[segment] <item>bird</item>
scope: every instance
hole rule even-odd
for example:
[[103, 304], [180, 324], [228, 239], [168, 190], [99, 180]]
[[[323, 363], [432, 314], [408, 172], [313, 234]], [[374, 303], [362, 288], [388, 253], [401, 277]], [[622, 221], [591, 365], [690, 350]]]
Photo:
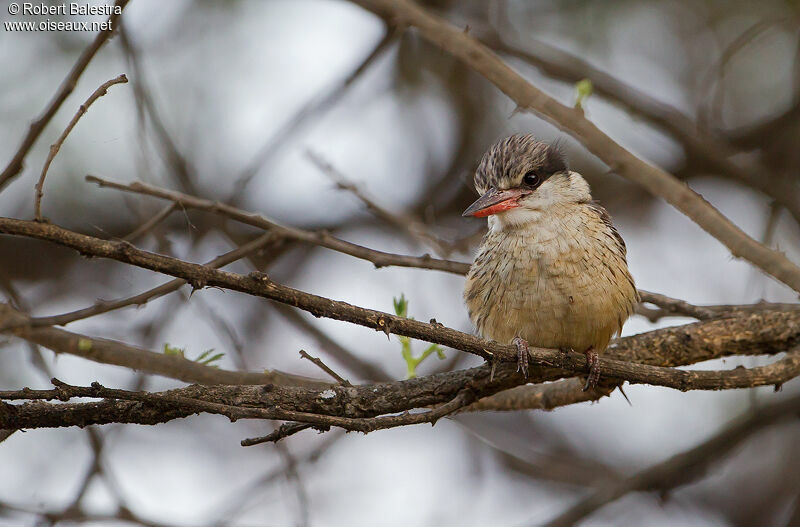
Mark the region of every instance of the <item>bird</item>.
[[517, 134], [497, 142], [485, 152], [474, 174], [474, 185], [480, 196], [462, 215], [488, 219], [488, 228], [467, 275], [464, 298], [470, 318], [482, 337], [517, 347], [518, 369], [527, 377], [529, 346], [585, 353], [588, 369], [584, 391], [597, 385], [600, 375], [598, 354], [604, 351], [614, 335], [618, 335], [640, 298], [627, 265], [625, 244], [606, 209], [592, 199], [589, 184], [579, 173], [569, 170], [565, 157], [557, 146], [540, 141], [530, 134]]

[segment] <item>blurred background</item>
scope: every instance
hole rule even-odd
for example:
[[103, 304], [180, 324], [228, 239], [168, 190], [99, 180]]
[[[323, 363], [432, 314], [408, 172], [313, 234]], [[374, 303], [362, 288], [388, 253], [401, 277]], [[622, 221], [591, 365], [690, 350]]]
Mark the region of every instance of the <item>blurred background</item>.
[[[29, 155], [25, 170], [0, 195], [0, 215], [32, 219], [34, 186], [51, 145], [86, 98], [103, 82], [125, 72], [131, 83], [112, 87], [76, 126], [49, 170], [42, 207], [49, 221], [96, 236], [124, 236], [165, 208], [165, 202], [97, 187], [84, 181], [86, 173], [126, 182], [139, 180], [225, 202], [303, 228], [331, 230], [340, 238], [384, 251], [470, 261], [486, 223], [459, 215], [477, 197], [470, 180], [481, 155], [492, 142], [514, 132], [528, 132], [561, 145], [573, 169], [585, 175], [627, 242], [629, 265], [639, 287], [700, 304], [796, 302], [797, 294], [740, 260], [673, 208], [611, 172], [569, 136], [531, 114], [516, 112], [514, 104], [480, 76], [412, 32], [399, 32], [352, 3], [337, 0], [195, 1], [131, 0], [122, 18], [122, 31], [101, 50]], [[146, 525], [528, 525], [543, 522], [590, 492], [692, 447], [750, 408], [800, 391], [795, 380], [776, 395], [772, 389], [685, 393], [649, 386], [626, 387], [632, 406], [616, 391], [611, 397], [552, 411], [463, 415], [437, 424], [361, 434], [303, 432], [279, 444], [241, 448], [240, 439], [270, 432], [269, 424], [200, 416], [153, 427], [116, 425], [93, 429], [38, 430], [14, 434], [0, 444], [0, 525], [118, 524], [121, 518]], [[486, 42], [529, 80], [567, 105], [576, 102], [578, 81], [590, 78], [594, 92], [582, 102], [587, 117], [635, 154], [685, 180], [750, 235], [800, 261], [800, 11], [797, 1], [438, 0], [423, 5]], [[221, 367], [257, 371], [268, 367], [319, 378], [318, 368], [297, 356], [303, 348], [354, 382], [406, 376], [398, 338], [276, 306], [261, 299], [215, 289], [183, 290], [138, 308], [128, 308], [71, 324], [69, 330], [161, 351], [166, 342], [194, 356], [210, 348], [225, 353]], [[585, 525], [787, 525], [800, 498], [800, 424], [789, 422], [755, 435], [701, 478], [661, 499], [654, 494], [631, 494], [590, 516]], [[410, 301], [409, 316], [472, 331], [461, 297], [463, 277], [432, 271], [396, 268], [374, 269], [370, 263], [309, 245], [278, 242], [230, 268], [245, 273], [258, 266], [281, 284], [386, 312], [401, 293]], [[36, 315], [56, 314], [143, 291], [169, 279], [110, 261], [82, 259], [70, 251], [33, 240], [0, 238], [0, 293]], [[83, 32], [9, 32], [0, 30], [0, 164], [5, 164], [94, 34]], [[75, 385], [95, 381], [118, 388], [162, 390], [182, 383], [37, 349], [17, 339], [4, 339], [0, 348], [0, 389], [47, 388], [51, 375]], [[257, 231], [207, 214], [177, 210], [136, 245], [200, 263], [255, 237]], [[336, 186], [344, 178], [386, 210], [415, 220], [414, 232], [368, 209], [355, 193]], [[447, 349], [447, 360], [427, 359], [419, 374], [479, 364], [475, 358]], [[652, 322], [636, 315], [625, 326], [624, 335], [691, 321], [678, 317]], [[771, 362], [753, 357], [701, 364], [710, 370]], [[17, 17], [13, 20], [105, 20], [101, 17]]]

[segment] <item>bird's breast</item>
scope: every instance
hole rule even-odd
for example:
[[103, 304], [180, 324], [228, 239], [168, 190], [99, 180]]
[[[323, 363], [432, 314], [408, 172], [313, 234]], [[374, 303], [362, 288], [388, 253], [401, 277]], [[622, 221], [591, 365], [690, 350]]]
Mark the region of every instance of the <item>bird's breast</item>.
[[625, 319], [631, 314], [636, 297], [636, 291], [627, 268], [624, 251], [606, 231], [610, 228], [592, 210], [576, 211], [522, 228], [488, 233], [468, 274], [464, 297], [472, 320], [482, 336], [501, 342], [510, 342], [516, 335], [524, 338], [532, 345], [551, 348], [571, 348], [582, 352], [591, 346], [600, 351], [605, 348], [613, 334], [619, 332]]

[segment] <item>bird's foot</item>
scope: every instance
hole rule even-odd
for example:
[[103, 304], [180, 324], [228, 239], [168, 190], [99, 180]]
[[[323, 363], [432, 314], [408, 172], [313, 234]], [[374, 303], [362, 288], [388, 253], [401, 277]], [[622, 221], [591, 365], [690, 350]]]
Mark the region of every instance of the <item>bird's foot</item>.
[[522, 372], [524, 377], [528, 378], [528, 369], [529, 347], [528, 342], [520, 337], [515, 337], [512, 342], [515, 346], [517, 350], [517, 372]]
[[593, 347], [589, 347], [585, 352], [587, 363], [589, 370], [586, 382], [583, 389], [584, 392], [596, 387], [600, 377], [599, 357], [598, 354]]

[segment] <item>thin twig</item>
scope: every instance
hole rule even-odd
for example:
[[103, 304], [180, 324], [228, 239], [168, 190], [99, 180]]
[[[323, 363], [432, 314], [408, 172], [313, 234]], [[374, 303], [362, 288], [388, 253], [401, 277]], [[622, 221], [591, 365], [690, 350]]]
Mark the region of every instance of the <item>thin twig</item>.
[[351, 386], [350, 382], [342, 377], [325, 364], [320, 358], [314, 357], [309, 354], [304, 350], [300, 350], [299, 354], [303, 358], [307, 359], [316, 365], [326, 373], [333, 378], [340, 384], [344, 386]]
[[55, 143], [50, 146], [49, 153], [41, 172], [40, 177], [35, 187], [35, 198], [34, 202], [35, 218], [38, 221], [42, 221], [41, 207], [41, 200], [43, 196], [43, 187], [47, 172], [53, 160], [59, 151], [65, 140], [82, 116], [86, 113], [93, 102], [106, 94], [109, 87], [113, 85], [128, 82], [127, 77], [123, 74], [115, 78], [105, 82], [92, 93], [86, 101], [82, 104], [65, 129]]
[[[164, 296], [179, 289], [187, 283], [184, 279], [175, 279], [163, 284], [132, 296], [110, 301], [101, 301], [91, 306], [62, 314], [48, 316], [32, 317], [24, 323], [32, 327], [39, 327], [55, 325], [64, 325], [119, 309], [129, 306], [142, 306], [151, 300]], [[273, 234], [268, 232], [254, 240], [203, 264], [212, 268], [220, 268], [232, 263], [273, 242], [277, 237]]]
[[654, 304], [660, 307], [663, 312], [661, 315], [675, 315], [686, 316], [702, 320], [708, 320], [720, 315], [713, 310], [700, 306], [696, 306], [685, 301], [665, 296], [660, 294], [642, 290], [639, 291], [641, 301]]
[[[278, 429], [267, 435], [253, 438], [244, 439], [240, 443], [242, 447], [252, 446], [269, 442], [277, 442], [285, 438], [307, 429], [315, 427], [314, 425], [307, 423], [300, 423], [293, 422], [282, 424]], [[323, 427], [320, 431], [326, 431]]]
[[116, 29], [120, 14], [127, 4], [129, 0], [115, 0], [114, 11], [109, 17], [105, 25], [105, 29], [99, 32], [93, 41], [81, 54], [67, 76], [62, 82], [53, 98], [43, 112], [31, 125], [20, 146], [9, 163], [0, 175], [0, 192], [21, 171], [24, 165], [24, 159], [40, 135], [62, 104], [75, 88], [79, 79], [92, 59], [105, 42], [110, 39]]
[[185, 208], [191, 208], [220, 214], [245, 224], [273, 231], [285, 237], [323, 247], [372, 262], [376, 267], [397, 266], [437, 270], [457, 274], [466, 274], [471, 266], [467, 263], [436, 259], [426, 255], [419, 257], [398, 255], [370, 249], [335, 237], [324, 231], [314, 232], [280, 224], [276, 221], [259, 214], [248, 212], [217, 201], [208, 200], [180, 192], [164, 189], [140, 182], [125, 184], [104, 179], [94, 176], [86, 176], [86, 181], [93, 182], [103, 187], [151, 196], [172, 201]]
[[407, 233], [416, 240], [430, 246], [442, 256], [446, 256], [453, 252], [454, 248], [452, 243], [443, 240], [431, 232], [427, 225], [407, 214], [391, 212], [380, 205], [370, 196], [351, 181], [318, 153], [307, 150], [306, 156], [319, 170], [336, 184], [339, 189], [349, 192], [362, 202], [373, 214], [387, 223]]
[[208, 366], [178, 356], [155, 352], [108, 339], [94, 338], [87, 335], [70, 332], [50, 327], [33, 328], [26, 324], [26, 315], [13, 309], [9, 306], [0, 304], [0, 325], [7, 325], [11, 328], [5, 332], [60, 353], [76, 356], [96, 362], [121, 366], [134, 370], [160, 375], [184, 381], [205, 384], [257, 384], [272, 383], [286, 385], [328, 386], [328, 383], [272, 370], [261, 372], [236, 372]]

